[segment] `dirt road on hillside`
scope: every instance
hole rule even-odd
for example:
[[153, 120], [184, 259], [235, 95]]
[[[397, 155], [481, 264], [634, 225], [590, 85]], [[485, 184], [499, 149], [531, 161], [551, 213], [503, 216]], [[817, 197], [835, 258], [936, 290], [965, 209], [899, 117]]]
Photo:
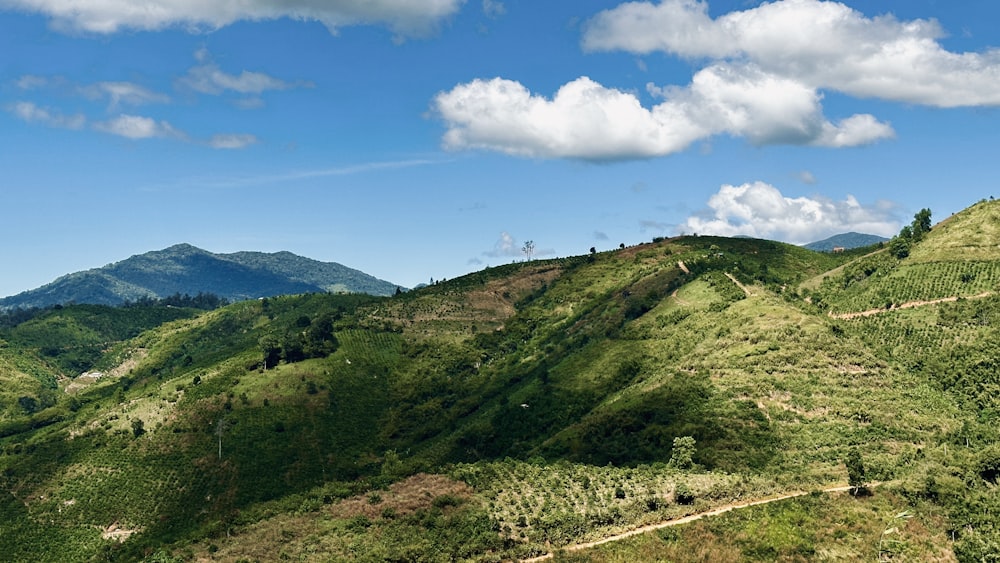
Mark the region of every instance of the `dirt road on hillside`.
[[[731, 511], [807, 495], [809, 492], [799, 491], [778, 496], [737, 503], [732, 503], [702, 512], [653, 524], [648, 525], [632, 530], [595, 541], [567, 546], [559, 549], [567, 552], [578, 551], [592, 548], [607, 543], [613, 542], [660, 529], [689, 523], [703, 518], [722, 514]], [[845, 492], [851, 490], [850, 486], [836, 486], [819, 490], [823, 493]], [[553, 552], [548, 554], [528, 559], [520, 560], [524, 563], [528, 563], [546, 560], [554, 558]]]
[[[961, 297], [954, 296], [932, 300], [924, 300], [908, 302], [886, 308], [881, 308], [871, 309], [864, 311], [849, 313], [836, 313], [830, 312], [829, 317], [836, 319], [852, 319], [862, 317], [871, 316], [901, 309], [913, 308], [949, 302], [957, 302]], [[977, 295], [961, 298], [968, 299], [983, 299], [991, 296], [995, 293], [988, 291]]]
[[746, 297], [752, 297], [751, 291], [744, 285], [736, 279], [733, 275], [729, 273], [725, 273], [726, 276], [745, 293]]

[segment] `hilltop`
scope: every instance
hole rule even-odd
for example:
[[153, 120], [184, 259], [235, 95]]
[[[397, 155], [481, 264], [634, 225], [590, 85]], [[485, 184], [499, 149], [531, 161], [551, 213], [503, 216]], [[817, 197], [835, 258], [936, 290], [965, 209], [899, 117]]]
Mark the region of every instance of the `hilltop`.
[[396, 285], [339, 264], [316, 261], [287, 252], [272, 253], [244, 252], [229, 254], [215, 254], [184, 243], [163, 250], [144, 253], [100, 268], [69, 274], [39, 288], [0, 300], [0, 311], [18, 308], [44, 307], [69, 303], [117, 305], [130, 301], [164, 298], [176, 294], [211, 294], [232, 301], [288, 294], [316, 292], [342, 292], [390, 295], [397, 289]]
[[[555, 560], [796, 560], [816, 558], [979, 561], [997, 554], [1000, 386], [995, 366], [1000, 364], [1000, 234], [992, 230], [1000, 204], [983, 201], [914, 238], [904, 256], [887, 247], [834, 254], [758, 239], [682, 237], [592, 255], [503, 265], [391, 297], [318, 293], [239, 302], [210, 312], [150, 307], [142, 313], [78, 306], [55, 309], [0, 333], [0, 449], [0, 551], [13, 559], [163, 561], [223, 560], [495, 561], [528, 558], [696, 513], [785, 496], [790, 498], [564, 556]], [[838, 492], [849, 480], [882, 484], [858, 495]], [[917, 307], [893, 306], [911, 299], [927, 300]]]
[[820, 252], [831, 252], [838, 248], [845, 250], [871, 246], [890, 240], [881, 236], [852, 232], [835, 235], [823, 240], [810, 243], [802, 246], [808, 249]]

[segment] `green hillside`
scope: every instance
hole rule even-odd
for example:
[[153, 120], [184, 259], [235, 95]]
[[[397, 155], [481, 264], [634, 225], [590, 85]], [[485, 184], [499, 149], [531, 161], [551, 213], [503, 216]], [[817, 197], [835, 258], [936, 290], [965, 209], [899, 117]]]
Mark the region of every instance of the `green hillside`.
[[[494, 561], [524, 558], [727, 504], [813, 490], [817, 493], [592, 550], [558, 555], [557, 560], [884, 558], [982, 560], [1000, 553], [996, 489], [1000, 458], [997, 432], [1000, 298], [990, 293], [1000, 285], [1000, 262], [988, 253], [995, 203], [981, 203], [930, 230], [900, 259], [886, 252], [829, 254], [764, 240], [687, 236], [600, 254], [500, 266], [392, 297], [316, 294], [240, 302], [214, 311], [64, 308], [0, 332], [0, 374], [5, 382], [0, 423], [0, 551], [11, 560], [303, 561]], [[847, 459], [859, 453], [871, 494], [822, 493], [818, 490], [848, 484]], [[961, 242], [975, 264], [941, 258]], [[924, 300], [964, 298], [892, 308], [913, 294]], [[903, 511], [897, 537], [880, 537]]]
[[362, 293], [387, 296], [398, 290], [396, 285], [337, 263], [320, 262], [285, 252], [274, 253], [244, 252], [229, 254], [215, 254], [184, 243], [163, 250], [148, 252], [99, 268], [69, 274], [39, 288], [0, 299], [0, 312], [18, 309], [42, 308], [72, 303], [116, 306], [128, 302], [167, 298], [173, 295], [211, 294], [231, 301], [235, 301], [280, 295], [317, 292]]
[[833, 314], [843, 314], [883, 308], [893, 308], [921, 302], [953, 298], [976, 298], [986, 296], [1000, 290], [1000, 247], [997, 243], [1000, 237], [1000, 202], [982, 201], [934, 226], [902, 257], [895, 254], [889, 246], [856, 260], [833, 272], [808, 281], [804, 286], [815, 290], [813, 296], [815, 302], [829, 308]]
[[873, 246], [888, 241], [885, 237], [874, 235], [851, 232], [835, 235], [823, 240], [810, 243], [803, 245], [805, 248], [820, 252], [832, 252], [839, 248], [838, 252], [863, 247]]

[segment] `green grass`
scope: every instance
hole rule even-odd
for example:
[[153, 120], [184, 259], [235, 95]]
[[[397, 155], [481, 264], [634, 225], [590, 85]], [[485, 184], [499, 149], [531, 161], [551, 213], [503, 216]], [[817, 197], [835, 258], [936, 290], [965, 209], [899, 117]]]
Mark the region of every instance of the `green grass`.
[[[0, 429], [0, 509], [11, 518], [0, 522], [0, 536], [17, 538], [14, 552], [73, 559], [111, 557], [130, 561], [160, 550], [187, 559], [219, 552], [238, 557], [489, 559], [522, 556], [731, 501], [845, 481], [847, 452], [860, 449], [870, 479], [900, 482], [906, 503], [938, 505], [967, 536], [955, 544], [960, 553], [980, 553], [997, 535], [980, 508], [993, 499], [986, 453], [999, 440], [996, 431], [998, 297], [967, 300], [855, 319], [835, 319], [826, 314], [880, 301], [947, 295], [962, 286], [972, 294], [1000, 283], [996, 262], [937, 262], [918, 259], [921, 247], [956, 239], [947, 224], [933, 230], [906, 260], [822, 254], [765, 240], [686, 237], [578, 258], [520, 263], [487, 270], [395, 297], [308, 295], [244, 302], [191, 317], [101, 321], [100, 312], [44, 315], [5, 334], [0, 369], [6, 375]], [[707, 554], [758, 559], [820, 557], [832, 542], [820, 529], [855, 508], [838, 498], [754, 513], [757, 520], [729, 524], [740, 541], [721, 544], [724, 529], [698, 532]], [[398, 483], [420, 472], [448, 474], [474, 487], [461, 493], [434, 494], [419, 507], [394, 514]], [[89, 363], [108, 375], [68, 395], [55, 379], [74, 357], [76, 343], [100, 351]], [[320, 352], [264, 362], [266, 351], [308, 341], [320, 326], [333, 327]], [[670, 465], [675, 438], [695, 438], [694, 468], [683, 473]], [[805, 302], [795, 287], [844, 265]], [[97, 531], [112, 526], [136, 531], [125, 544], [108, 544]], [[257, 555], [238, 548], [242, 533], [269, 546]], [[36, 393], [38, 413], [10, 407], [23, 394]], [[675, 493], [682, 484], [694, 493], [694, 505], [678, 504]], [[929, 554], [935, 538], [900, 554]], [[890, 508], [878, 497], [867, 501], [882, 515]], [[642, 544], [654, 554], [676, 548]], [[52, 338], [70, 345], [48, 347]], [[477, 538], [462, 547], [461, 535]]]
[[688, 525], [664, 529], [582, 552], [556, 554], [554, 560], [562, 562], [689, 561], [753, 561], [864, 560], [951, 560], [943, 516], [939, 509], [927, 504], [914, 506], [906, 499], [897, 495], [879, 493], [871, 497], [854, 498], [845, 493], [827, 495], [815, 494], [744, 509], [701, 520]]

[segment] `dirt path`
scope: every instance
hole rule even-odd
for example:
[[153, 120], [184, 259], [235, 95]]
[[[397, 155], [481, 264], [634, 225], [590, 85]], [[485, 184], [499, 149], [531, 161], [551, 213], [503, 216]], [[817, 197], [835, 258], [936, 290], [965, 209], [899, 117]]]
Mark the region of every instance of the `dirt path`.
[[671, 297], [677, 301], [677, 303], [683, 306], [687, 306], [691, 304], [682, 299], [678, 296], [678, 291], [680, 290], [674, 290], [671, 295]]
[[752, 297], [752, 294], [749, 289], [736, 279], [733, 275], [729, 273], [725, 273], [726, 276], [744, 292], [747, 297]]
[[[895, 310], [913, 308], [931, 305], [948, 302], [954, 302], [961, 298], [954, 296], [940, 299], [907, 302], [899, 305], [893, 305], [889, 308], [880, 308], [857, 312], [849, 313], [842, 313], [836, 314], [830, 311], [829, 316], [835, 319], [851, 319], [876, 315]], [[985, 292], [974, 296], [964, 297], [964, 299], [980, 299], [992, 296], [994, 292]]]
[[677, 264], [680, 269], [686, 274], [690, 274], [689, 270], [686, 266], [683, 261], [678, 261]]
[[[584, 550], [608, 543], [613, 542], [660, 529], [689, 523], [707, 517], [719, 515], [731, 511], [770, 503], [806, 495], [811, 493], [799, 491], [778, 496], [737, 503], [732, 503], [702, 512], [649, 525], [595, 541], [567, 546], [559, 549], [568, 552]], [[836, 486], [823, 489], [819, 492], [825, 493], [845, 492], [850, 490], [850, 486]], [[548, 554], [528, 559], [520, 560], [524, 563], [528, 563], [546, 560], [554, 558], [553, 552]]]

